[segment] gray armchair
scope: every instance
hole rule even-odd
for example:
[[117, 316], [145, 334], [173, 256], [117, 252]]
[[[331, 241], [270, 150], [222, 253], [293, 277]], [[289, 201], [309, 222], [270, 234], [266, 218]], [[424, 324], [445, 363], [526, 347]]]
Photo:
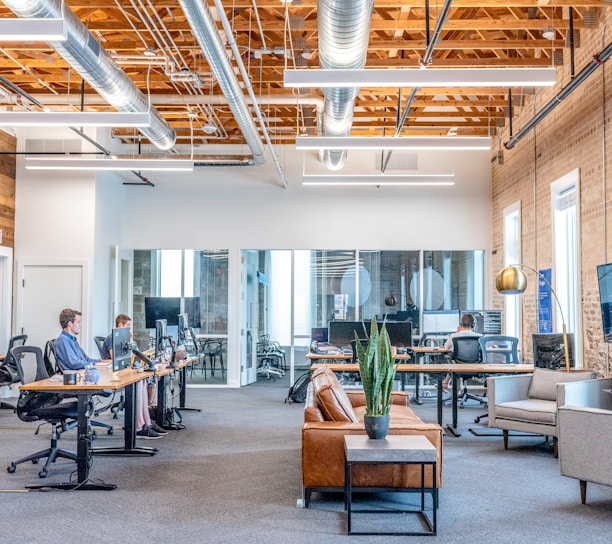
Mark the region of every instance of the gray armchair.
[[612, 379], [608, 378], [572, 384], [566, 388], [566, 392], [571, 392], [571, 403], [566, 394], [566, 405], [559, 408], [558, 416], [559, 438], [559, 457], [561, 474], [579, 480], [582, 505], [586, 503], [587, 482], [612, 486]]
[[558, 408], [566, 404], [583, 404], [583, 399], [574, 399], [571, 390], [566, 390], [564, 385], [569, 382], [583, 381], [595, 378], [594, 373], [588, 371], [580, 372], [567, 372], [536, 368], [533, 374], [488, 377], [488, 426], [503, 429], [504, 448], [508, 449], [509, 430], [552, 436], [555, 458], [558, 454], [557, 439], [558, 435], [557, 416]]

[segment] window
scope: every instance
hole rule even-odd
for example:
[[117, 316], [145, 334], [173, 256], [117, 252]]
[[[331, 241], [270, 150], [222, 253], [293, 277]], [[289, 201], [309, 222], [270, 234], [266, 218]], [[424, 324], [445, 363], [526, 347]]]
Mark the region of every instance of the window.
[[582, 349], [581, 342], [580, 302], [579, 237], [579, 170], [577, 169], [551, 184], [552, 228], [553, 238], [553, 282], [563, 313], [563, 317], [556, 307], [556, 328], [560, 331], [564, 316], [568, 332], [574, 332], [576, 367], [580, 366]]
[[[520, 201], [504, 209], [503, 214], [503, 267], [522, 263], [521, 254], [521, 204]], [[509, 295], [504, 297], [504, 316], [505, 334], [511, 336], [520, 337], [520, 295]]]

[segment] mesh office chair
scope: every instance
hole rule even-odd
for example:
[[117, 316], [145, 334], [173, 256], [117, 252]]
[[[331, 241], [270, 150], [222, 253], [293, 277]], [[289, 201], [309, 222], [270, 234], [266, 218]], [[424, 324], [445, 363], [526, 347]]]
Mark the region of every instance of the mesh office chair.
[[[490, 364], [520, 364], [520, 359], [518, 353], [518, 345], [519, 339], [515, 337], [500, 335], [487, 335], [479, 338], [482, 353], [483, 363]], [[479, 423], [484, 418], [488, 417], [488, 412], [475, 418], [474, 422]], [[488, 397], [486, 387], [486, 379], [485, 382], [485, 394], [481, 397], [488, 402]]]
[[[0, 362], [0, 387], [5, 386], [10, 386], [20, 381], [18, 370], [11, 353], [12, 348], [15, 347], [24, 345], [27, 340], [27, 335], [19, 335], [10, 338], [6, 356], [2, 362]], [[17, 406], [1, 400], [0, 405], [0, 409], [9, 409], [14, 410]]]
[[[50, 447], [12, 462], [6, 470], [10, 473], [14, 473], [18, 464], [30, 461], [35, 464], [41, 459], [47, 458], [45, 465], [38, 473], [40, 478], [46, 478], [50, 466], [58, 457], [76, 461], [77, 457], [76, 452], [58, 448], [57, 442], [60, 434], [70, 426], [78, 418], [77, 407], [77, 401], [63, 402], [61, 394], [37, 391], [22, 391], [15, 409], [20, 420], [28, 422], [37, 421], [44, 421], [50, 423], [52, 427], [52, 434]], [[20, 375], [21, 382], [26, 383], [44, 379], [49, 377], [45, 366], [41, 349], [34, 346], [18, 346], [11, 349], [11, 354], [14, 359]]]
[[[459, 364], [482, 363], [482, 353], [479, 341], [479, 336], [467, 336], [461, 336], [453, 337], [453, 353], [451, 357], [453, 363]], [[465, 401], [469, 399], [476, 400], [481, 403], [487, 402], [482, 397], [468, 392], [467, 381], [476, 378], [480, 378], [479, 374], [462, 373], [460, 374], [454, 373], [453, 378], [459, 377], [461, 381], [460, 407], [463, 407]], [[458, 386], [454, 382], [453, 387]]]
[[94, 336], [94, 340], [96, 344], [99, 354], [102, 359], [106, 359], [103, 354], [103, 346], [105, 339], [103, 336]]

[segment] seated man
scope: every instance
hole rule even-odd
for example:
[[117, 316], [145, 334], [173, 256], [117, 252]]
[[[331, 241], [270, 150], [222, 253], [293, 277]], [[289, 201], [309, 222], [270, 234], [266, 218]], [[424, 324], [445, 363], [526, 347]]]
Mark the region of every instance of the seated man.
[[[481, 335], [473, 330], [476, 323], [474, 316], [471, 313], [467, 313], [462, 316], [456, 332], [450, 335], [445, 344], [445, 350], [452, 355], [454, 348], [453, 338], [465, 336], [473, 336], [480, 337]], [[447, 391], [450, 380], [450, 375], [447, 375], [443, 382], [443, 390]]]
[[[151, 419], [149, 411], [148, 402], [147, 380], [140, 380], [137, 384], [136, 427], [136, 436], [141, 438], [150, 439], [160, 438], [163, 435], [167, 434], [166, 430]], [[105, 338], [101, 352], [102, 357], [108, 358], [112, 358], [112, 333]], [[120, 314], [116, 317], [115, 324], [116, 328], [129, 327], [131, 330], [132, 321], [130, 317], [124, 314]], [[133, 334], [130, 334], [131, 339]]]

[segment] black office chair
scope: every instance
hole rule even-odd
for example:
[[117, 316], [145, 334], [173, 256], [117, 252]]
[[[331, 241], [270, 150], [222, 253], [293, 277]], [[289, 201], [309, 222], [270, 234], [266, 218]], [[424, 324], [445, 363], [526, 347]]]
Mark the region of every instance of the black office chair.
[[[453, 344], [452, 362], [456, 364], [473, 364], [482, 362], [482, 352], [479, 340], [480, 336], [457, 336], [452, 338]], [[465, 402], [469, 399], [475, 400], [482, 404], [486, 403], [486, 399], [481, 396], [469, 393], [467, 384], [469, 380], [477, 378], [481, 379], [480, 374], [460, 373], [461, 374], [454, 373], [453, 377], [460, 377], [461, 383], [460, 406], [463, 408]], [[452, 387], [458, 387], [455, 382]]]
[[[27, 335], [19, 335], [10, 338], [6, 356], [3, 361], [0, 362], [0, 387], [5, 386], [10, 386], [20, 381], [18, 370], [11, 354], [12, 347], [23, 346], [27, 340]], [[0, 401], [0, 409], [8, 409], [15, 410], [16, 406], [15, 405], [4, 401]]]
[[106, 358], [103, 353], [103, 345], [105, 341], [105, 337], [101, 336], [94, 336], [94, 340], [96, 344], [99, 354], [102, 359], [106, 359]]
[[[64, 402], [61, 394], [37, 391], [22, 391], [19, 397], [16, 408], [17, 415], [23, 421], [29, 422], [36, 421], [44, 421], [50, 423], [52, 427], [52, 434], [50, 447], [14, 461], [7, 468], [8, 473], [14, 473], [18, 464], [30, 461], [35, 465], [40, 459], [47, 458], [45, 465], [38, 473], [40, 478], [45, 478], [48, 474], [49, 467], [58, 457], [76, 461], [77, 457], [76, 452], [59, 448], [57, 444], [60, 433], [68, 429], [73, 422], [77, 420], [77, 400]], [[45, 366], [41, 349], [34, 346], [20, 346], [12, 348], [11, 353], [20, 375], [20, 382], [25, 383], [44, 379], [49, 377]]]
[[[516, 337], [500, 335], [487, 335], [479, 338], [479, 342], [481, 347], [483, 363], [490, 364], [520, 364], [520, 359], [518, 353], [518, 345], [519, 339]], [[488, 412], [477, 416], [474, 420], [475, 423], [480, 423], [480, 421], [488, 416]], [[488, 398], [485, 378], [485, 393], [480, 397], [488, 403]]]
[[[47, 370], [52, 366], [56, 374], [63, 374], [63, 370], [60, 365], [56, 354], [54, 341], [53, 339], [46, 342], [44, 358], [48, 360], [45, 363]], [[100, 408], [98, 408], [92, 413], [95, 417], [110, 409], [116, 420], [118, 411], [123, 408], [123, 401], [116, 403], [113, 401], [115, 392], [107, 391], [95, 394], [96, 396], [107, 397], [113, 397], [108, 403]], [[114, 426], [92, 419], [89, 424], [93, 427], [105, 428], [107, 430], [107, 434], [111, 435], [114, 434]], [[96, 434], [94, 430], [93, 434], [93, 438], [96, 439]], [[76, 427], [76, 421], [74, 425]]]

